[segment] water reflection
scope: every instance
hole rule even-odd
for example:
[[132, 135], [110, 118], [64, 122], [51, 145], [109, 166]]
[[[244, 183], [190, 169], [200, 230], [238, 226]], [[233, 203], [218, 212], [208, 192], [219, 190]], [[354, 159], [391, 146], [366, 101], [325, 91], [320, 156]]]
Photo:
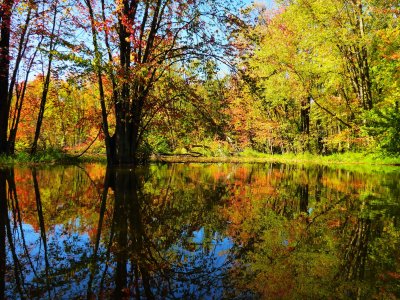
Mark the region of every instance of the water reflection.
[[374, 172], [285, 165], [153, 165], [147, 168], [125, 169], [107, 169], [101, 165], [92, 164], [83, 166], [40, 168], [16, 168], [0, 169], [0, 298], [76, 298], [197, 299], [350, 298], [400, 298], [400, 284], [399, 171]]
[[[205, 293], [209, 295], [221, 293], [218, 289], [218, 279], [214, 278], [225, 267], [221, 264], [215, 265], [219, 252], [228, 246], [227, 240], [219, 237], [212, 223], [220, 220], [207, 208], [212, 206], [210, 202], [220, 202], [220, 195], [212, 193], [207, 187], [200, 186], [189, 192], [182, 191], [184, 197], [175, 201], [175, 187], [171, 186], [172, 176], [168, 178], [168, 185], [154, 186], [151, 181], [151, 171], [147, 169], [119, 169], [107, 171], [105, 187], [111, 188], [114, 195], [113, 213], [110, 229], [110, 248], [114, 256], [115, 266], [115, 286], [112, 298], [123, 298], [131, 295], [139, 298], [143, 296], [148, 299], [153, 299], [157, 295], [165, 296], [169, 295], [175, 298], [198, 298]], [[177, 223], [177, 219], [184, 219], [185, 221]], [[211, 197], [203, 197], [204, 193]]]
[[8, 212], [6, 198], [7, 200], [6, 181], [6, 170], [0, 169], [0, 299], [5, 299], [5, 283], [6, 261], [6, 224], [8, 224], [7, 211]]

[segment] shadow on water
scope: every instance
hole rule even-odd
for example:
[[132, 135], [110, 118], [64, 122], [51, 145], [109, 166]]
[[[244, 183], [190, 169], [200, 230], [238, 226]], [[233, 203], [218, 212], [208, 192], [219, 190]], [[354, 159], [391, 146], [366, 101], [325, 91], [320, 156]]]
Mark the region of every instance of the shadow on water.
[[326, 298], [333, 297], [341, 299], [387, 298], [400, 297], [400, 228], [399, 172], [384, 174], [367, 174], [326, 168], [279, 165], [154, 165], [144, 168], [107, 169], [101, 165], [90, 165], [69, 167], [0, 169], [0, 298], [41, 299], [67, 298], [108, 299], [273, 299]]

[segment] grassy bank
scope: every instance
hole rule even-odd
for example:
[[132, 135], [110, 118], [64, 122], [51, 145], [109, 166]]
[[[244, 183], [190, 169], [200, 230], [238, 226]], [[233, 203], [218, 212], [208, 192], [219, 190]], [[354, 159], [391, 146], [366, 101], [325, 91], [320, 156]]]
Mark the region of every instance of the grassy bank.
[[[150, 162], [187, 163], [272, 163], [274, 162], [291, 164], [300, 163], [326, 165], [349, 164], [380, 165], [385, 165], [400, 166], [400, 156], [394, 157], [388, 157], [380, 154], [352, 153], [335, 154], [324, 156], [306, 153], [302, 154], [294, 154], [272, 155], [249, 150], [244, 151], [230, 156], [220, 156], [216, 157], [202, 156], [198, 157], [187, 155], [153, 155]], [[0, 156], [0, 165], [25, 164], [51, 164], [64, 163], [69, 164], [93, 162], [105, 163], [106, 159], [105, 155], [97, 154], [86, 154], [80, 157], [60, 151], [52, 150], [51, 151], [41, 152], [32, 157], [27, 153], [21, 152], [14, 156]]]
[[105, 155], [98, 155], [90, 154], [82, 156], [78, 156], [73, 154], [55, 150], [49, 150], [51, 151], [39, 152], [33, 156], [26, 152], [20, 152], [15, 155], [11, 156], [0, 156], [0, 165], [10, 165], [21, 164], [25, 165], [38, 164], [75, 164], [91, 162], [106, 162], [106, 158]]
[[301, 154], [293, 154], [273, 155], [261, 153], [253, 151], [245, 151], [234, 156], [218, 157], [198, 157], [179, 155], [181, 156], [156, 156], [151, 159], [154, 161], [183, 163], [187, 162], [210, 163], [270, 163], [274, 162], [281, 163], [304, 163], [325, 165], [344, 164], [357, 164], [380, 165], [400, 165], [400, 157], [386, 157], [377, 154], [355, 153], [334, 154], [325, 156], [311, 154], [307, 153]]

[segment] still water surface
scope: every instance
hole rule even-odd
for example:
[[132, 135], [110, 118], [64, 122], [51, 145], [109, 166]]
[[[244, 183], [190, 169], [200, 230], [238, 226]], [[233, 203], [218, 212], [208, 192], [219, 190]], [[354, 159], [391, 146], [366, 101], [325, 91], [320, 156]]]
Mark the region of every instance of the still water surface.
[[349, 170], [315, 166], [311, 167], [289, 165], [189, 164], [153, 165], [147, 168], [106, 170], [105, 166], [96, 164], [78, 166], [56, 166], [45, 168], [0, 168], [0, 298], [57, 299], [263, 299], [400, 299], [400, 169], [372, 170]]

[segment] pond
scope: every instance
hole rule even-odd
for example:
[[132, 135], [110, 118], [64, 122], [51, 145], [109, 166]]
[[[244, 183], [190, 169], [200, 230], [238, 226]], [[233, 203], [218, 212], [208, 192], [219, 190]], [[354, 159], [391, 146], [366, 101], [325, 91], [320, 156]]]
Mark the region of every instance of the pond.
[[316, 166], [265, 164], [155, 164], [141, 168], [108, 169], [99, 163], [76, 166], [0, 168], [0, 298], [57, 299], [108, 299], [326, 299], [394, 299], [400, 297], [400, 169], [336, 168]]

